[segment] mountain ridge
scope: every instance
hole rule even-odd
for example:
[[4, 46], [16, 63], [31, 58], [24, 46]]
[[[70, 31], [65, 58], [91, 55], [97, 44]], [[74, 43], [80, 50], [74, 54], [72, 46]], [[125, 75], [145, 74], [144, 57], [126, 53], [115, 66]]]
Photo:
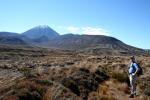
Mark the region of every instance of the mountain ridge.
[[[48, 26], [44, 26], [39, 26], [32, 28], [21, 34], [14, 33], [8, 32], [0, 32], [0, 44], [17, 44], [17, 42], [15, 42], [15, 38], [19, 43], [20, 44], [24, 45], [27, 44], [33, 46], [43, 47], [50, 48], [55, 48], [64, 50], [68, 50], [82, 52], [98, 54], [103, 54], [101, 53], [108, 54], [106, 53], [114, 54], [118, 54], [116, 53], [123, 54], [145, 54], [149, 51], [147, 50], [146, 50], [128, 45], [124, 43], [118, 39], [115, 38], [110, 36], [98, 35], [84, 35], [70, 34], [60, 35], [54, 30]], [[6, 38], [4, 43], [4, 37]], [[7, 42], [7, 41], [11, 41], [12, 42]]]
[[[90, 53], [92, 49], [93, 51], [94, 49], [92, 48], [97, 48], [98, 50], [102, 50], [104, 53], [107, 49], [110, 52], [116, 50], [118, 50], [120, 53], [129, 54], [127, 53], [132, 54], [144, 54], [145, 52], [145, 50], [135, 47], [128, 45], [117, 39], [113, 37], [101, 35], [80, 35], [66, 34], [68, 35], [63, 35], [59, 37], [50, 43], [50, 47], [56, 47], [69, 50], [80, 51], [87, 51], [87, 49]], [[53, 42], [55, 43], [52, 43]], [[104, 50], [103, 49], [106, 49]]]

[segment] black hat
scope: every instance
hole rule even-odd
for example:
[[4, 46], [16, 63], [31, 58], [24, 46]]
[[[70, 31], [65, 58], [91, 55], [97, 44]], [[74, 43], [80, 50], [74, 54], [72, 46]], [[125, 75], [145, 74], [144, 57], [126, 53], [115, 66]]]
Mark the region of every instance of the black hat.
[[130, 58], [130, 59], [135, 61], [135, 57], [133, 56], [131, 57]]

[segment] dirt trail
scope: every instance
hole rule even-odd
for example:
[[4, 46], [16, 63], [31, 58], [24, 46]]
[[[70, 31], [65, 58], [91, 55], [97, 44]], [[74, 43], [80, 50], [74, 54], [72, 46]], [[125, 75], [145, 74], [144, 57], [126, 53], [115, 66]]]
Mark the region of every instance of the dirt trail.
[[107, 80], [109, 81], [105, 81], [102, 85], [102, 89], [104, 86], [106, 90], [105, 91], [107, 90], [106, 96], [107, 95], [114, 97], [116, 100], [144, 100], [139, 98], [141, 97], [139, 96], [133, 98], [129, 98], [129, 90], [128, 86], [124, 83], [120, 83], [116, 81], [112, 80]]

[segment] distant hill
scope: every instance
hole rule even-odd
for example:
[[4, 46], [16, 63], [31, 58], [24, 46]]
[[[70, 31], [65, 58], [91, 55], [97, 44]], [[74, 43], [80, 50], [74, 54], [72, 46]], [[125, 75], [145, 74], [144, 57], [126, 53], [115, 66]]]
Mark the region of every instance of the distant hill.
[[7, 36], [9, 37], [0, 37], [0, 44], [6, 44], [19, 45], [26, 45], [27, 43], [21, 39], [17, 37]]
[[56, 46], [57, 47], [67, 49], [71, 49], [76, 50], [83, 49], [91, 47], [93, 47], [101, 45], [102, 48], [117, 48], [113, 46], [118, 45], [116, 44], [121, 42], [122, 41], [115, 39], [116, 38], [100, 35], [77, 35], [71, 34], [67, 34], [65, 35], [61, 35], [61, 36], [54, 39], [53, 40], [52, 42], [51, 40], [52, 45]]
[[48, 38], [45, 40], [50, 39], [52, 39], [57, 37], [58, 35], [59, 37], [59, 34], [48, 26], [44, 25], [45, 26], [37, 26], [31, 29], [30, 29], [22, 34], [23, 35], [31, 39], [35, 39], [37, 42], [38, 40], [37, 39], [39, 39], [44, 37]]
[[21, 39], [21, 35], [17, 34], [18, 33], [4, 32], [0, 32], [0, 44], [5, 44], [18, 45], [27, 45], [27, 43], [25, 41]]
[[8, 32], [0, 32], [0, 37], [4, 37], [5, 35], [5, 37], [10, 36], [19, 36], [19, 34], [18, 33]]
[[117, 53], [122, 54], [145, 54], [145, 50], [141, 49], [131, 46], [128, 45], [117, 39], [113, 37], [106, 36], [100, 35], [80, 35], [66, 34], [68, 35], [63, 35], [54, 39], [54, 40], [50, 42], [50, 47], [54, 47], [63, 49], [79, 51], [83, 52], [99, 54], [105, 53], [112, 54], [119, 54]]

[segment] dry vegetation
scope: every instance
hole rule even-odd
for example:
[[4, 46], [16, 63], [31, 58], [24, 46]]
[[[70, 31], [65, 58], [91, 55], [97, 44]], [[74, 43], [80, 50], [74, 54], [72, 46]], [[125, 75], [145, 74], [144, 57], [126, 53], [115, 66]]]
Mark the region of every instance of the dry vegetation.
[[[128, 96], [130, 92], [129, 91], [128, 80], [127, 69], [129, 62], [129, 57], [125, 56], [103, 56], [85, 55], [77, 53], [66, 51], [58, 51], [30, 50], [32, 49], [26, 50], [1, 50], [0, 65], [0, 99], [5, 100], [129, 100]], [[150, 57], [140, 56], [136, 58], [143, 63], [140, 63], [144, 69], [144, 75], [139, 78], [138, 85], [138, 90], [139, 96], [131, 100], [150, 100], [150, 79], [149, 75], [150, 69]]]

